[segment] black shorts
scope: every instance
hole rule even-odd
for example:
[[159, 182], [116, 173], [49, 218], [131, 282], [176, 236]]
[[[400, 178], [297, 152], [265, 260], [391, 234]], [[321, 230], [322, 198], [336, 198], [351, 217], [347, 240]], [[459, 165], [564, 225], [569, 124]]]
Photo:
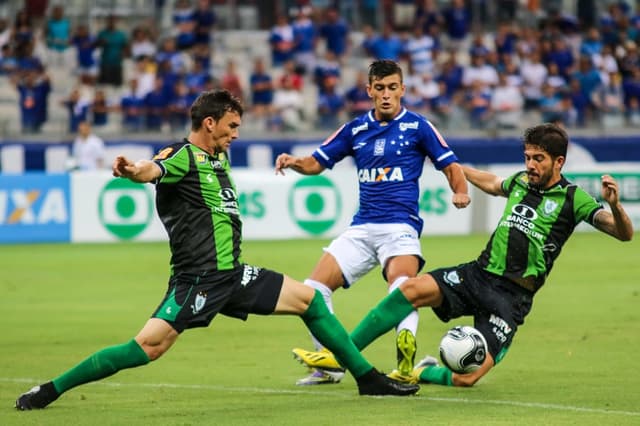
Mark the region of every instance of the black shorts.
[[519, 325], [524, 324], [524, 319], [532, 307], [533, 293], [519, 286], [506, 278], [487, 272], [474, 261], [452, 267], [437, 269], [430, 272], [443, 294], [443, 301], [441, 306], [432, 309], [442, 321], [447, 322], [454, 318], [469, 315], [474, 317], [474, 327], [478, 329], [486, 339], [489, 351], [497, 364], [504, 356], [511, 343]]
[[280, 293], [284, 278], [282, 274], [266, 269], [246, 264], [232, 270], [205, 274], [178, 273], [170, 278], [167, 291], [164, 298], [152, 316], [166, 321], [179, 333], [188, 328], [207, 327], [218, 312], [228, 316], [246, 320], [249, 314], [257, 314], [268, 315], [274, 312]]

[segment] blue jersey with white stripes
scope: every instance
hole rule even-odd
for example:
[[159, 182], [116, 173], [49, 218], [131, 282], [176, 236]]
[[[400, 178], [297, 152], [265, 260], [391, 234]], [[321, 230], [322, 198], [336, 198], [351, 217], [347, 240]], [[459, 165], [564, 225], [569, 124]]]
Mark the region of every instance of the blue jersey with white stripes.
[[458, 159], [434, 126], [425, 117], [404, 109], [390, 122], [377, 121], [374, 117], [373, 110], [342, 126], [312, 153], [313, 157], [323, 166], [330, 169], [338, 162], [350, 155], [355, 161], [359, 183], [359, 209], [353, 218], [352, 225], [368, 223], [408, 223], [421, 233], [423, 222], [419, 215], [419, 179], [422, 173], [426, 156], [439, 171]]

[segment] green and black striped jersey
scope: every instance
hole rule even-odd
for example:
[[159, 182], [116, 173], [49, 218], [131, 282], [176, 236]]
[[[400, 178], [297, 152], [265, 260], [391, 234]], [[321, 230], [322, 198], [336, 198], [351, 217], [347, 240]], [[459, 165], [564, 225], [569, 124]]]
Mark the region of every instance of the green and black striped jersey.
[[543, 191], [529, 186], [526, 172], [522, 171], [506, 179], [501, 186], [507, 197], [506, 205], [502, 216], [487, 245], [478, 260], [481, 267], [490, 272], [510, 279], [517, 282], [530, 282], [532, 288], [535, 292], [542, 286], [563, 246], [578, 224], [583, 220], [592, 225], [595, 213], [604, 207], [585, 191], [563, 178], [554, 186]]
[[162, 169], [161, 177], [156, 181], [156, 206], [158, 214], [168, 234], [171, 252], [171, 267], [174, 272], [180, 271], [198, 273], [232, 269], [241, 263], [241, 240], [242, 225], [240, 217], [237, 192], [230, 175], [230, 164], [225, 153], [212, 156], [186, 140], [169, 146], [161, 150], [153, 159]]

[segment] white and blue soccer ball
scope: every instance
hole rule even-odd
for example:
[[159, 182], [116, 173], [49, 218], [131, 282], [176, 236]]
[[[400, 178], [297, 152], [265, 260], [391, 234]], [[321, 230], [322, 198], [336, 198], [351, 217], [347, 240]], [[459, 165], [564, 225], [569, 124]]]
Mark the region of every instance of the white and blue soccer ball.
[[440, 357], [444, 365], [454, 372], [463, 374], [472, 372], [478, 369], [485, 360], [487, 352], [487, 344], [485, 338], [476, 328], [469, 326], [456, 326], [447, 331], [441, 340], [439, 349]]

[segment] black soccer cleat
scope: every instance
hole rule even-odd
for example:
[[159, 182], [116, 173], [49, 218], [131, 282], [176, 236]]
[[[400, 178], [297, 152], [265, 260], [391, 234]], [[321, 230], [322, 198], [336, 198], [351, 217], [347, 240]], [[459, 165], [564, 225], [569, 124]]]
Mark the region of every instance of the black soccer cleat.
[[36, 386], [19, 396], [15, 403], [15, 408], [22, 411], [36, 409], [42, 409], [44, 408], [59, 397], [58, 393], [55, 389], [52, 382], [48, 382], [38, 386]]
[[399, 396], [405, 396], [412, 395], [418, 392], [420, 386], [416, 384], [404, 383], [394, 380], [385, 375], [374, 368], [364, 375], [356, 379], [360, 395], [373, 395], [382, 396], [386, 395]]

